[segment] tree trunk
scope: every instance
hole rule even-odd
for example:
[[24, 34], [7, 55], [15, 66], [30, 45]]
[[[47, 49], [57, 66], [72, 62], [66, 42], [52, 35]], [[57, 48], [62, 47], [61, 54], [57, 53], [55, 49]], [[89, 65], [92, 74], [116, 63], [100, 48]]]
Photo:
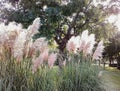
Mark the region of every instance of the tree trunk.
[[120, 60], [117, 60], [117, 69], [119, 69], [120, 71]]
[[120, 56], [118, 57], [117, 58], [117, 69], [119, 69], [120, 71]]
[[106, 60], [103, 60], [103, 67], [105, 71]]
[[112, 64], [112, 57], [110, 57], [109, 60], [109, 66], [113, 65]]

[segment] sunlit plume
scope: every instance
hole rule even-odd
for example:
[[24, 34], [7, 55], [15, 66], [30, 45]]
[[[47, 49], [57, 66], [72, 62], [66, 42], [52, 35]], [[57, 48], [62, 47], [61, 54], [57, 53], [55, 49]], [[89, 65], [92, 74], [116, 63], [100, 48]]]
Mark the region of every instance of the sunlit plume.
[[70, 52], [76, 53], [77, 49], [78, 41], [75, 41], [76, 37], [74, 36], [72, 36], [70, 40], [68, 42], [66, 46], [66, 49]]
[[35, 52], [39, 51], [42, 52], [46, 49], [48, 49], [48, 42], [44, 40], [46, 39], [44, 38], [39, 38], [34, 41], [36, 42], [33, 42], [32, 49], [34, 49]]
[[[41, 42], [37, 40], [42, 40], [40, 39], [35, 40], [34, 44], [32, 38], [32, 37], [39, 32], [38, 30], [40, 26], [40, 18], [36, 18], [33, 22], [32, 25], [29, 26], [27, 30], [26, 44], [25, 46], [26, 46], [25, 50], [26, 54], [26, 57], [28, 55], [29, 56], [33, 56], [31, 55], [35, 54], [36, 50], [42, 45], [39, 45]], [[39, 44], [39, 42], [40, 42], [40, 43]]]
[[22, 25], [15, 22], [11, 22], [7, 25], [6, 25], [3, 23], [0, 24], [0, 51], [3, 52], [3, 50], [7, 48], [7, 52], [9, 48], [11, 51], [11, 55], [19, 61], [22, 60], [23, 56], [24, 58], [31, 57], [31, 58], [34, 57], [38, 52], [40, 53], [42, 58], [44, 59], [42, 60], [47, 60], [49, 52], [48, 47], [48, 42], [44, 39], [46, 38], [39, 38], [34, 41], [33, 41], [32, 37], [37, 33], [39, 32], [38, 30], [40, 26], [40, 18], [36, 18], [33, 22], [32, 25], [29, 26], [28, 29], [23, 29]]
[[82, 32], [80, 40], [80, 44], [78, 50], [79, 48], [79, 52], [81, 52], [84, 48], [87, 43], [88, 37], [88, 30], [86, 30]]
[[[13, 54], [13, 51], [14, 43], [16, 39], [16, 38], [21, 30], [22, 30], [22, 25], [20, 24], [18, 24], [14, 22], [11, 22], [7, 25], [6, 25], [3, 23], [0, 24], [0, 46], [4, 46], [0, 49], [3, 51], [3, 50], [7, 50], [8, 53], [12, 53], [9, 55]], [[5, 55], [4, 52], [3, 54]]]
[[54, 64], [57, 58], [57, 54], [53, 53], [52, 52], [48, 58], [48, 64], [50, 68], [53, 67]]
[[[0, 36], [1, 34], [3, 38], [2, 39], [3, 41], [5, 36], [8, 40], [10, 36], [11, 38], [11, 34], [13, 37], [13, 34], [18, 35], [20, 32], [21, 30], [22, 32], [22, 25], [20, 24], [18, 24], [14, 22], [11, 22], [7, 25], [6, 25], [3, 23], [0, 24]], [[15, 33], [16, 33], [17, 34], [15, 34]]]
[[81, 42], [81, 37], [80, 36], [76, 36], [75, 39], [75, 43], [77, 48], [80, 46]]
[[86, 30], [82, 32], [81, 36], [79, 35], [75, 37], [76, 36], [72, 36], [70, 40], [69, 38], [67, 45], [66, 44], [66, 48], [69, 52], [78, 53], [83, 52], [84, 56], [85, 56], [89, 55], [87, 54], [92, 55], [94, 46], [96, 42], [95, 41], [95, 35], [93, 34], [88, 35], [88, 30]]
[[84, 30], [81, 35], [81, 40], [82, 40], [86, 41], [88, 38], [88, 30]]
[[7, 26], [6, 28], [8, 29], [6, 29], [8, 32], [15, 31], [18, 33], [20, 33], [23, 29], [22, 30], [22, 25], [20, 24], [15, 23], [17, 22], [10, 22]]
[[86, 55], [90, 53], [88, 53], [90, 46], [90, 42], [86, 43], [83, 47], [83, 53], [85, 57]]
[[34, 37], [32, 36], [36, 34], [40, 32], [38, 30], [40, 26], [40, 18], [36, 18], [33, 22], [32, 25], [31, 24], [28, 28], [28, 35], [26, 36], [30, 37]]
[[24, 55], [27, 59], [27, 57], [32, 57], [33, 55], [33, 50], [35, 49], [32, 49], [33, 42], [32, 39], [30, 40], [25, 42]]
[[48, 60], [49, 52], [48, 48], [47, 50], [46, 48], [40, 55], [43, 60], [46, 61]]
[[45, 49], [48, 49], [48, 41], [44, 41], [44, 44], [43, 42], [40, 48], [39, 46], [39, 50], [40, 52], [44, 52]]
[[42, 60], [41, 56], [40, 56], [35, 59], [34, 57], [32, 60], [33, 65], [32, 66], [32, 71], [34, 74], [43, 62], [43, 58]]
[[81, 37], [79, 36], [81, 35], [75, 36], [77, 37], [73, 36], [72, 35], [71, 39], [69, 39], [67, 44], [66, 45], [66, 49], [69, 51], [67, 52], [74, 53], [83, 53], [83, 56], [87, 56], [88, 54], [91, 55], [92, 55], [94, 46], [96, 42], [95, 41], [95, 35], [93, 34], [88, 35], [88, 30], [84, 30], [86, 31], [83, 31]]
[[86, 40], [87, 42], [83, 50], [84, 55], [90, 54], [91, 56], [92, 52], [92, 51], [96, 42], [95, 41], [95, 35], [94, 34], [90, 34], [88, 37], [88, 40]]
[[98, 44], [98, 45], [93, 55], [93, 60], [96, 59], [97, 60], [102, 58], [102, 53], [104, 49], [103, 42], [104, 41], [100, 41]]
[[5, 29], [6, 28], [4, 24], [0, 24], [0, 45], [4, 45], [2, 44], [6, 41], [5, 40], [9, 39], [7, 33]]
[[20, 57], [22, 58], [23, 56], [24, 45], [26, 41], [26, 37], [27, 33], [25, 32], [21, 32], [17, 38], [16, 38], [14, 46], [14, 56], [15, 58]]

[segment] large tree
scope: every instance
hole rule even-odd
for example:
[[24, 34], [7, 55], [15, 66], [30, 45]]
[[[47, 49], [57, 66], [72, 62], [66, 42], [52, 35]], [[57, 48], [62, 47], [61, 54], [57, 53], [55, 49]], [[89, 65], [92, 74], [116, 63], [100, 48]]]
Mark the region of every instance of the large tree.
[[106, 55], [109, 59], [110, 63], [111, 66], [111, 62], [115, 60], [116, 58], [117, 62], [117, 68], [120, 69], [120, 32], [118, 32], [109, 38], [109, 42], [106, 47], [105, 50], [105, 57]]
[[105, 27], [110, 25], [104, 21], [107, 15], [104, 10], [103, 6], [100, 3], [98, 6], [94, 6], [93, 0], [19, 0], [8, 0], [14, 5], [16, 9], [7, 11], [6, 18], [7, 16], [8, 21], [15, 21], [23, 24], [24, 26], [25, 27], [29, 25], [36, 17], [40, 17], [41, 19], [41, 26], [39, 34], [36, 35], [36, 37], [44, 36], [48, 38], [49, 39], [54, 39], [58, 45], [58, 48], [63, 52], [66, 46], [67, 41], [74, 35], [77, 35], [82, 31], [86, 29], [87, 29], [92, 32], [96, 33], [98, 38], [105, 37], [109, 35], [109, 30], [113, 30], [111, 29], [108, 30], [108, 29]]

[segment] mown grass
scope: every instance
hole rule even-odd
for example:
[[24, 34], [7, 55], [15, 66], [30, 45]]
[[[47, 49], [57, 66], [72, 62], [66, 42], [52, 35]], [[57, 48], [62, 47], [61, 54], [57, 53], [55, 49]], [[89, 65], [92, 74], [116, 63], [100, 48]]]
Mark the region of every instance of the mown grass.
[[120, 70], [119, 70], [116, 68], [111, 67], [107, 67], [106, 70], [103, 71], [103, 76], [102, 77], [104, 85], [104, 87], [106, 90], [107, 91], [120, 91]]

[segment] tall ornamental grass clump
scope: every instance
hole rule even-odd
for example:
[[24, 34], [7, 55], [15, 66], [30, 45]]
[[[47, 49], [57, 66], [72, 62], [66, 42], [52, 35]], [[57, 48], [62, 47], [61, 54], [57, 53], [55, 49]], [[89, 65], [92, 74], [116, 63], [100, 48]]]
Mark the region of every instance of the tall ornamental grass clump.
[[18, 65], [15, 61], [16, 60], [7, 60], [4, 62], [0, 62], [0, 68], [1, 66], [0, 71], [0, 91], [29, 91], [27, 90], [28, 86], [28, 81], [30, 73], [29, 63], [27, 61], [29, 60], [24, 60], [24, 62], [22, 62]]
[[[45, 89], [49, 89], [46, 87], [51, 87], [52, 83], [51, 74], [49, 70], [50, 69], [52, 68], [57, 57], [57, 54], [49, 50], [48, 43], [45, 38], [39, 38], [35, 40], [32, 39], [33, 36], [37, 33], [40, 26], [40, 18], [36, 18], [33, 22], [27, 29], [23, 29], [21, 24], [18, 24], [14, 22], [11, 22], [7, 25], [3, 24], [5, 23], [0, 24], [0, 91], [34, 91], [33, 89], [38, 89], [35, 91], [38, 91], [41, 89], [41, 91], [44, 91]], [[36, 87], [36, 82], [41, 81], [39, 86], [39, 83]], [[48, 71], [46, 68], [46, 67], [48, 67]], [[44, 77], [43, 78], [43, 79], [40, 78]], [[47, 85], [42, 85], [45, 84]], [[46, 75], [47, 73], [47, 77]], [[48, 84], [46, 83], [50, 83]], [[41, 87], [40, 86], [41, 84]], [[37, 87], [38, 86], [40, 87]], [[50, 84], [51, 83], [51, 85]]]
[[[66, 50], [67, 56], [63, 59], [59, 59], [58, 54], [60, 54], [52, 50], [48, 47], [48, 43], [46, 39], [44, 38], [39, 38], [35, 40], [32, 39], [35, 34], [38, 33], [38, 30], [40, 26], [40, 19], [36, 18], [33, 22], [27, 29], [23, 29], [21, 24], [18, 24], [14, 22], [7, 24], [9, 25], [1, 24], [0, 25], [0, 91], [103, 91], [102, 87], [101, 86], [100, 78], [98, 77], [99, 69], [97, 66], [91, 64], [94, 60], [98, 60], [102, 58], [102, 52], [104, 47], [103, 45], [103, 41], [100, 41], [95, 51], [93, 51], [95, 43], [95, 36], [96, 35], [92, 34], [89, 35], [87, 30], [83, 31], [81, 35], [82, 36], [75, 36], [71, 37], [66, 46]], [[56, 60], [59, 60], [59, 66], [54, 64]]]
[[[68, 42], [66, 46], [66, 50], [68, 51], [67, 60], [63, 61], [64, 67], [63, 65], [63, 69], [61, 69], [61, 78], [59, 84], [59, 91], [104, 91], [104, 90], [101, 85], [102, 84], [98, 75], [100, 70], [99, 70], [98, 66], [94, 65], [93, 66], [93, 61], [102, 59], [102, 53], [104, 48], [103, 43], [103, 41], [100, 41], [98, 44], [98, 45], [95, 50], [94, 46], [96, 42], [95, 39], [95, 35], [93, 34], [88, 35], [88, 30], [86, 30], [82, 32], [81, 36], [75, 36], [71, 37], [71, 38]], [[93, 51], [94, 50], [96, 51]]]
[[37, 72], [34, 74], [33, 74], [32, 78], [33, 76], [32, 80], [33, 78], [32, 83], [32, 85], [30, 82], [30, 84], [31, 88], [30, 86], [29, 91], [57, 91], [57, 89], [56, 85], [57, 81], [56, 78], [58, 78], [56, 71], [53, 69], [51, 68], [50, 70], [47, 66], [46, 68], [41, 69]]
[[[98, 76], [99, 72], [99, 68], [96, 66], [90, 65], [92, 64], [88, 62], [84, 62], [80, 64], [79, 64], [72, 62], [74, 63], [69, 63], [64, 67], [63, 68], [61, 71], [59, 76], [60, 76], [58, 88], [58, 91], [104, 91], [104, 90], [101, 85], [102, 85], [102, 84], [99, 77]], [[72, 60], [75, 61], [77, 60]]]

